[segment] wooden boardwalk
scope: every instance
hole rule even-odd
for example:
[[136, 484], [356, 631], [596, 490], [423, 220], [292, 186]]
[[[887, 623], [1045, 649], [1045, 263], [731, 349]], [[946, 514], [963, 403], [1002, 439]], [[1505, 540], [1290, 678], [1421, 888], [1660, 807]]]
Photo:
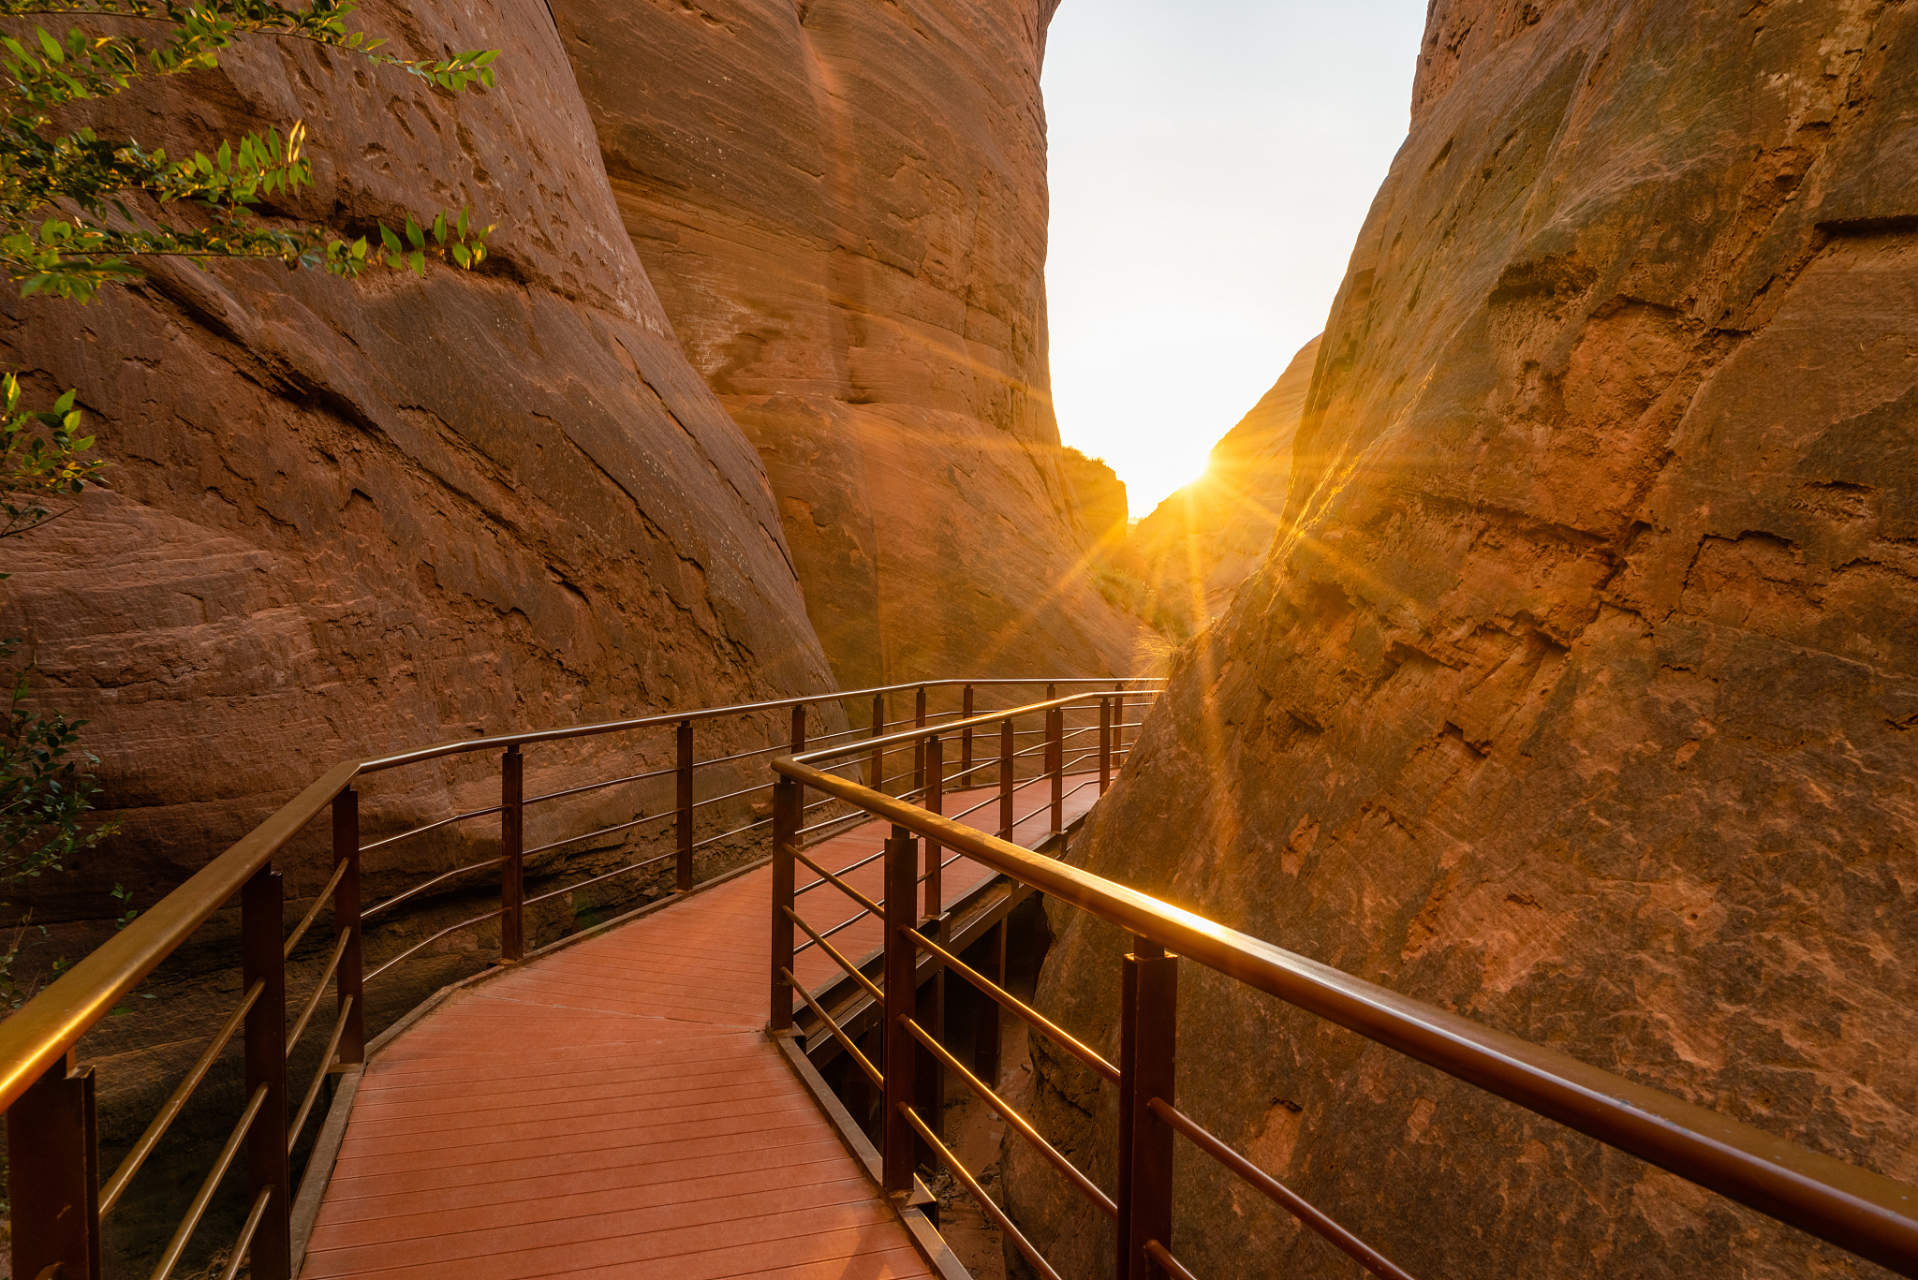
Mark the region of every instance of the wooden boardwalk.
[[[762, 868], [459, 993], [394, 1040], [366, 1067], [303, 1265], [305, 1280], [375, 1275], [385, 1280], [525, 1280], [532, 1277], [593, 1276], [696, 1280], [751, 1276], [795, 1280], [875, 1280], [932, 1275], [899, 1221], [763, 1030], [768, 1012], [770, 870]], [[885, 825], [876, 822], [821, 846], [811, 856], [837, 870], [877, 851]], [[823, 932], [857, 909], [829, 885], [800, 898], [800, 915]], [[984, 869], [962, 858], [945, 870], [945, 898], [952, 902], [988, 877]], [[832, 938], [851, 957], [879, 946], [881, 922], [868, 918]], [[830, 959], [814, 947], [800, 956], [796, 974], [814, 988], [837, 972]], [[883, 892], [883, 865], [876, 861], [847, 878], [875, 899]], [[1097, 789], [1085, 786], [1067, 798], [1068, 822], [1089, 808]], [[1038, 843], [1049, 823], [1035, 815], [1015, 835], [1023, 843]], [[950, 814], [990, 793], [948, 797]], [[1037, 807], [1036, 787], [1019, 796], [1021, 809]]]

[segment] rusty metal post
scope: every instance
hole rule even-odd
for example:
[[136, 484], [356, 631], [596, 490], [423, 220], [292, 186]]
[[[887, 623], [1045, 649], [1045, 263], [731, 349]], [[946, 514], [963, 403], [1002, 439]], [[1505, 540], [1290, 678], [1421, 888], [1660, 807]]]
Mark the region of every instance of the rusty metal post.
[[1000, 811], [999, 838], [1012, 840], [1014, 831], [1014, 792], [1015, 738], [1013, 721], [1009, 718], [1002, 722], [1000, 760]]
[[523, 755], [518, 744], [512, 744], [501, 757], [501, 963], [516, 962], [523, 958], [525, 948], [523, 908], [524, 891], [523, 882], [524, 819], [523, 810]]
[[796, 755], [802, 753], [806, 746], [806, 723], [807, 705], [802, 703], [793, 707], [791, 713], [791, 730], [790, 737], [792, 754]]
[[910, 1194], [914, 1185], [916, 1133], [902, 1111], [915, 1102], [914, 1066], [918, 1044], [905, 1023], [916, 1013], [916, 947], [908, 932], [916, 925], [917, 842], [905, 828], [895, 825], [885, 845], [885, 975], [884, 1100], [882, 1117], [883, 1189], [892, 1195]]
[[[943, 856], [942, 846], [929, 838], [925, 840], [924, 901], [924, 916], [937, 919], [943, 912], [942, 886]], [[923, 799], [923, 806], [933, 814], [943, 814], [943, 746], [939, 736], [933, 735], [925, 741], [926, 771], [926, 790]]]
[[286, 1006], [282, 875], [268, 867], [254, 873], [241, 890], [243, 992], [262, 982], [263, 993], [247, 1012], [244, 1024], [244, 1097], [249, 1100], [264, 1086], [265, 1098], [246, 1134], [249, 1200], [257, 1199], [262, 1190], [270, 1189], [270, 1197], [251, 1244], [250, 1271], [255, 1280], [290, 1280], [292, 1191], [287, 1146], [288, 1108], [286, 1080]]
[[345, 1027], [340, 1036], [337, 1062], [343, 1065], [361, 1064], [365, 1059], [365, 1036], [363, 979], [364, 968], [361, 923], [361, 904], [358, 791], [349, 788], [336, 797], [332, 806], [334, 866], [347, 865], [335, 889], [333, 909], [336, 941], [345, 939], [336, 981], [337, 1008], [345, 1015]]
[[1046, 766], [1051, 779], [1051, 832], [1056, 835], [1063, 832], [1063, 758], [1064, 708], [1054, 708], [1047, 716]]
[[1166, 956], [1161, 948], [1140, 938], [1125, 960], [1121, 1035], [1120, 1140], [1118, 1244], [1120, 1280], [1151, 1280], [1157, 1269], [1145, 1250], [1151, 1240], [1171, 1249], [1173, 1129], [1147, 1107], [1155, 1097], [1175, 1106], [1177, 958]]
[[8, 1188], [12, 1214], [11, 1275], [32, 1280], [57, 1267], [60, 1280], [101, 1280], [102, 1268], [98, 1215], [98, 1169], [93, 1070], [76, 1073], [71, 1049], [24, 1092], [7, 1112]]
[[[882, 748], [874, 748], [871, 755], [869, 786], [873, 790], [884, 792], [884, 753]], [[871, 737], [876, 738], [883, 737], [886, 728], [884, 698], [883, 693], [874, 696]]]
[[[913, 787], [915, 791], [923, 789], [926, 784], [926, 769], [925, 740], [921, 738], [915, 740], [915, 759]], [[915, 704], [915, 728], [923, 729], [927, 722], [927, 689], [922, 686], [917, 689]]]
[[1111, 699], [1101, 699], [1099, 706], [1099, 794], [1104, 795], [1109, 788], [1111, 776], [1112, 750], [1112, 727], [1113, 723]]
[[784, 910], [793, 908], [795, 884], [795, 852], [802, 823], [804, 787], [794, 779], [782, 776], [775, 782], [773, 802], [771, 925], [771, 993], [769, 1029], [775, 1033], [790, 1030], [793, 1022], [793, 993], [785, 975], [794, 965], [794, 926]]
[[[974, 993], [973, 998], [977, 1021], [974, 1031], [975, 1071], [988, 1086], [997, 1089], [1001, 1057], [1001, 1006], [981, 993]], [[990, 929], [980, 943], [985, 953], [982, 963], [977, 966], [982, 974], [996, 985], [1003, 987], [1006, 979], [1007, 930], [1005, 921], [1001, 920]]]
[[[961, 759], [959, 775], [961, 789], [968, 789], [972, 786], [973, 746], [973, 728], [969, 723], [962, 729], [961, 748]], [[974, 715], [974, 687], [969, 684], [963, 687], [961, 721], [970, 721]]]
[[689, 719], [678, 725], [676, 770], [677, 782], [677, 835], [676, 890], [687, 893], [693, 887], [694, 793], [693, 726]]

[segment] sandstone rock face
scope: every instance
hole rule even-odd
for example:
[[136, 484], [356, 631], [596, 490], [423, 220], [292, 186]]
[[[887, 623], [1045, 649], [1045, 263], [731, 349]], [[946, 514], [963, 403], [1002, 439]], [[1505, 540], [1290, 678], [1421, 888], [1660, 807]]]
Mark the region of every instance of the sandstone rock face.
[[1099, 546], [1108, 547], [1124, 542], [1128, 534], [1129, 512], [1126, 485], [1103, 459], [1090, 457], [1075, 447], [1067, 446], [1060, 450], [1059, 461], [1066, 478], [1077, 498], [1088, 529]]
[[[1411, 134], [1374, 206], [1332, 316], [1295, 452], [1284, 534], [1228, 613], [1181, 655], [1171, 692], [1090, 828], [1087, 865], [1287, 947], [1907, 1181], [1918, 1178], [1918, 982], [1902, 959], [1918, 949], [1918, 826], [1909, 799], [1918, 760], [1915, 608], [1918, 393], [1918, 10], [1908, 4], [1442, 0], [1433, 7]], [[1799, 1234], [1188, 965], [1182, 992], [1182, 1097], [1188, 1110], [1419, 1275], [1797, 1276], [1882, 1274]], [[1189, 1149], [1181, 1154], [1177, 1250], [1199, 1274], [1350, 1275], [1350, 1268]], [[1120, 944], [1110, 931], [1063, 919], [1041, 999], [1068, 1027], [1111, 1040]], [[1046, 1172], [1022, 1159], [1010, 1180], [1013, 1204], [1067, 1274], [1092, 1274], [1102, 1227]], [[1035, 1056], [1043, 1123], [1109, 1176], [1082, 1110], [1110, 1124], [1112, 1098], [1045, 1053]]]
[[1044, 126], [1038, 79], [1051, 0], [915, 0], [879, 6], [860, 0], [704, 0], [699, 5], [556, 0], [554, 8], [595, 122], [622, 216], [689, 356], [764, 456], [814, 624], [844, 688], [951, 674], [1104, 673], [1130, 667], [1138, 625], [1101, 601], [1084, 572], [1092, 537], [1055, 454], [1059, 439], [1049, 405], [1043, 279], [1046, 221]]
[[[99, 939], [116, 880], [145, 908], [338, 760], [521, 726], [545, 726], [831, 688], [831, 675], [809, 624], [761, 463], [679, 348], [622, 227], [570, 66], [543, 4], [503, 1], [369, 13], [369, 25], [421, 54], [500, 47], [500, 87], [455, 98], [415, 88], [412, 78], [267, 41], [116, 110], [130, 135], [178, 151], [268, 120], [308, 122], [319, 184], [308, 209], [348, 227], [461, 204], [498, 226], [495, 260], [478, 274], [376, 275], [356, 284], [275, 267], [156, 267], [148, 282], [93, 303], [7, 302], [4, 357], [46, 392], [74, 385], [113, 466], [109, 486], [45, 528], [7, 543], [1, 634], [29, 636], [48, 703], [92, 720], [84, 739], [126, 832], [72, 875], [42, 879], [31, 907], [57, 936], [28, 963], [81, 954]], [[498, 802], [497, 755], [379, 775], [364, 787], [368, 836]], [[497, 844], [497, 819], [368, 857], [369, 901]], [[191, 1035], [200, 1015], [224, 1016], [220, 980], [184, 980], [170, 1014], [116, 1020], [90, 1057]], [[528, 751], [528, 794], [673, 753], [669, 737], [621, 745], [623, 760], [590, 759], [588, 746]], [[331, 859], [317, 830], [284, 861], [290, 894], [313, 894]], [[653, 798], [605, 793], [538, 821], [574, 830]], [[447, 976], [440, 970], [381, 990], [376, 1008], [403, 1007]], [[238, 962], [217, 946], [194, 975]], [[128, 1071], [106, 1070], [103, 1089], [122, 1087]]]
[[1133, 529], [1131, 544], [1158, 613], [1173, 630], [1189, 635], [1222, 613], [1236, 588], [1259, 566], [1281, 524], [1291, 470], [1293, 440], [1302, 415], [1321, 341], [1316, 337], [1295, 355], [1279, 379], [1253, 409], [1212, 448], [1205, 475], [1165, 499]]

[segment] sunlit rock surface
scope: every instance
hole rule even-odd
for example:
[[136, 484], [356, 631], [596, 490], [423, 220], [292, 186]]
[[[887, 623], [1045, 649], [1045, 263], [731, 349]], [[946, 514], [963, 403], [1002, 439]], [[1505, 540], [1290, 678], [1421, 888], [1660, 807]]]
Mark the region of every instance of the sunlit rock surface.
[[[1190, 649], [1083, 851], [1088, 866], [1305, 954], [1910, 1182], [1918, 1177], [1918, 979], [1918, 832], [1910, 799], [1918, 765], [1918, 563], [1913, 544], [1918, 475], [1918, 9], [1902, 4], [1441, 3], [1432, 10], [1410, 135], [1373, 207], [1333, 313], [1297, 445], [1282, 539], [1227, 613]], [[1804, 1277], [1882, 1274], [1703, 1191], [1186, 965], [1179, 1088], [1189, 1111], [1420, 1276]], [[1353, 1268], [1189, 1149], [1182, 1150], [1175, 1249], [1197, 1274], [1349, 1275]], [[1040, 999], [1066, 1026], [1112, 1046], [1120, 939], [1064, 911]], [[1013, 1140], [1012, 1205], [1066, 1275], [1102, 1274], [1102, 1221]], [[1111, 1131], [1112, 1097], [1055, 1053], [1037, 1055], [1039, 1120], [1110, 1181], [1086, 1114]]]
[[814, 624], [845, 687], [961, 673], [1106, 672], [1131, 668], [1138, 625], [1101, 600], [1085, 572], [1092, 536], [1056, 460], [1057, 432], [1049, 404], [1043, 276], [1047, 216], [1043, 114], [1037, 81], [1052, 0], [815, 0], [709, 0], [699, 5], [614, 5], [601, 0], [553, 0], [594, 121], [622, 215], [687, 353], [764, 456]]
[[[0, 634], [29, 636], [50, 704], [91, 720], [83, 738], [126, 833], [73, 871], [32, 885], [35, 919], [55, 932], [22, 966], [80, 956], [109, 931], [109, 885], [124, 882], [144, 909], [339, 760], [520, 726], [547, 726], [830, 688], [759, 458], [681, 352], [621, 224], [573, 73], [543, 3], [495, 0], [365, 15], [409, 53], [501, 48], [499, 88], [452, 98], [403, 75], [266, 40], [121, 111], [133, 136], [175, 150], [267, 120], [308, 122], [319, 185], [308, 208], [347, 227], [462, 203], [497, 226], [494, 260], [480, 273], [377, 274], [357, 284], [279, 267], [156, 267], [149, 282], [90, 304], [8, 301], [4, 356], [42, 391], [74, 385], [110, 460], [109, 486], [45, 528], [5, 543]], [[230, 916], [148, 986], [164, 999], [104, 1024], [82, 1053], [100, 1064], [109, 1160], [147, 1115], [121, 1102], [144, 1087], [156, 1103], [239, 992]], [[498, 754], [372, 777], [365, 787], [367, 835], [499, 803]], [[485, 819], [368, 856], [368, 901], [497, 845], [497, 819]], [[485, 926], [452, 937], [372, 990], [375, 1023], [496, 953], [496, 928]], [[568, 746], [529, 750], [527, 790], [672, 760], [671, 737], [623, 744], [616, 765]], [[625, 790], [546, 807], [528, 844], [628, 817], [658, 797]], [[323, 821], [282, 862], [292, 897], [313, 895], [331, 863]], [[166, 1239], [145, 1180], [113, 1223], [136, 1252]], [[218, 1079], [207, 1094], [222, 1136], [237, 1104]], [[399, 950], [390, 931], [369, 943], [369, 963]], [[568, 919], [594, 895], [545, 904]]]
[[1132, 532], [1131, 544], [1156, 609], [1176, 631], [1188, 635], [1222, 613], [1233, 592], [1260, 564], [1281, 524], [1292, 465], [1292, 445], [1305, 405], [1321, 341], [1316, 337], [1295, 355], [1279, 379], [1246, 416], [1211, 449], [1205, 474], [1162, 501]]

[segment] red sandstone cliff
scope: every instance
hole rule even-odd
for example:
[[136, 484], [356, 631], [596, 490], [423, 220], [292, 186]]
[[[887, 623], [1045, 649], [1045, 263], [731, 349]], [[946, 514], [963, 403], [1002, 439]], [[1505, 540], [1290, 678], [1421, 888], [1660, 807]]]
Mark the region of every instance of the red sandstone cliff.
[[[309, 209], [346, 226], [448, 204], [498, 224], [495, 259], [479, 274], [380, 275], [355, 284], [274, 266], [156, 267], [149, 281], [91, 304], [8, 301], [4, 357], [46, 389], [75, 385], [113, 470], [77, 512], [7, 545], [0, 629], [31, 638], [51, 703], [91, 719], [84, 743], [101, 756], [106, 805], [122, 811], [127, 832], [90, 871], [42, 885], [39, 920], [98, 913], [112, 878], [135, 885], [144, 906], [338, 759], [522, 725], [547, 725], [830, 687], [759, 458], [685, 359], [621, 225], [589, 119], [552, 20], [538, 0], [489, 0], [485, 4], [373, 10], [368, 22], [419, 53], [501, 47], [499, 88], [457, 97], [419, 89], [411, 78], [265, 40], [227, 58], [223, 71], [168, 82], [123, 119], [142, 142], [180, 148], [266, 120], [308, 122], [319, 183]], [[429, 817], [497, 802], [494, 761], [385, 777], [367, 803]], [[445, 849], [377, 859], [372, 893], [419, 857], [446, 857]], [[569, 756], [562, 749], [530, 762], [540, 772]], [[297, 860], [291, 889], [312, 892]]]
[[1139, 625], [1100, 599], [1086, 570], [1093, 539], [1054, 454], [1059, 441], [1048, 398], [1043, 270], [1047, 216], [1043, 113], [1037, 80], [1052, 4], [1031, 0], [916, 0], [879, 6], [862, 0], [708, 0], [700, 5], [610, 5], [601, 0], [555, 0], [554, 7], [594, 120], [623, 218], [688, 354], [764, 457], [813, 620], [840, 681], [849, 686], [964, 673], [1107, 672], [1131, 668]]
[[[1301, 952], [1909, 1181], [1918, 1176], [1918, 1096], [1907, 1047], [1918, 1038], [1917, 946], [1918, 624], [1918, 451], [1918, 8], [1908, 4], [1442, 0], [1433, 6], [1411, 132], [1371, 212], [1333, 312], [1295, 452], [1284, 534], [1225, 616], [1182, 655], [1171, 692], [1090, 830], [1089, 866]], [[1712, 1196], [1271, 1002], [1187, 972], [1181, 1104], [1419, 1275], [1799, 1276], [1879, 1274]], [[1351, 1267], [1197, 1158], [1180, 1167], [1178, 1250], [1199, 1274], [1348, 1275]], [[1071, 1029], [1109, 1032], [1119, 949], [1110, 933], [1069, 922], [1047, 966], [1041, 1001]], [[1010, 1176], [1012, 1203], [1068, 1274], [1091, 1274], [1102, 1224], [1023, 1157]], [[1078, 1106], [1110, 1121], [1111, 1099], [1054, 1055], [1037, 1055], [1043, 1122], [1100, 1168]]]

